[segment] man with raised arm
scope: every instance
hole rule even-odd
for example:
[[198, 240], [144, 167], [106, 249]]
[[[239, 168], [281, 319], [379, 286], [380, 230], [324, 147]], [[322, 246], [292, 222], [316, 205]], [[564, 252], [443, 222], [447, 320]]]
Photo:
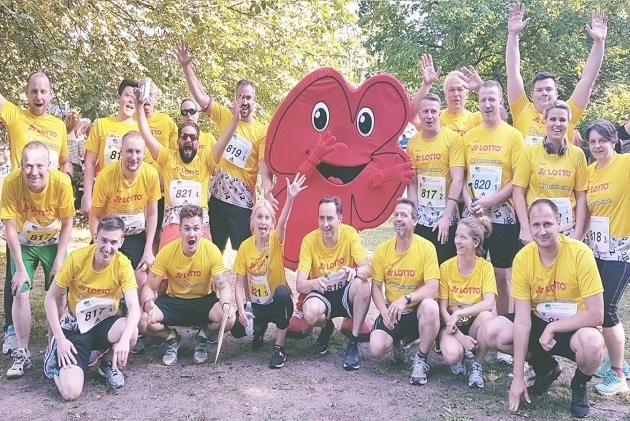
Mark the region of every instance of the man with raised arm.
[[[522, 76], [520, 71], [521, 63], [519, 44], [519, 35], [528, 24], [530, 19], [524, 19], [525, 6], [521, 3], [516, 3], [510, 8], [508, 23], [508, 35], [506, 49], [507, 87], [508, 102], [513, 116], [513, 126], [523, 134], [526, 145], [542, 141], [546, 133], [544, 121], [542, 114], [549, 103], [557, 99], [557, 86], [555, 77], [547, 72], [539, 72], [532, 81], [531, 102], [527, 97]], [[580, 119], [588, 103], [591, 92], [603, 61], [605, 40], [607, 33], [607, 17], [605, 13], [596, 9], [592, 14], [592, 20], [591, 27], [587, 26], [587, 31], [593, 40], [593, 44], [585, 65], [580, 79], [567, 102], [571, 110], [571, 121], [566, 133], [572, 133]]]
[[[241, 80], [237, 83], [234, 101], [240, 104], [240, 118], [234, 134], [231, 138], [213, 174], [210, 189], [211, 196], [209, 202], [212, 240], [223, 253], [229, 236], [232, 249], [237, 250], [241, 243], [251, 235], [248, 222], [256, 199], [256, 182], [259, 169], [266, 198], [276, 207], [278, 202], [271, 196], [273, 177], [266, 167], [264, 160], [267, 127], [256, 120], [254, 116], [255, 102], [255, 84], [248, 80]], [[187, 43], [183, 42], [175, 51], [183, 70], [190, 90], [203, 111], [217, 124], [221, 135], [227, 128], [232, 118], [229, 108], [217, 103], [204, 91], [203, 87], [195, 75], [192, 66], [193, 57]]]

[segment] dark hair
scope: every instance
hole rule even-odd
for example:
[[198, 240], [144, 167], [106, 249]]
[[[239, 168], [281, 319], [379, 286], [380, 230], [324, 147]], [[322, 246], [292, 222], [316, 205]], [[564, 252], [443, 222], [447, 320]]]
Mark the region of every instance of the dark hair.
[[614, 143], [616, 152], [621, 154], [621, 146], [615, 126], [609, 121], [604, 119], [600, 119], [592, 122], [587, 128], [585, 132], [586, 142], [588, 143], [590, 133], [594, 131], [604, 138], [606, 140]]
[[125, 229], [125, 224], [123, 220], [119, 217], [115, 215], [105, 215], [99, 222], [97, 228], [97, 235], [101, 230], [110, 231], [108, 232], [116, 231], [120, 231], [124, 233]]
[[337, 214], [340, 215], [342, 214], [342, 202], [340, 198], [335, 196], [324, 196], [319, 202], [318, 207], [325, 203], [332, 203], [335, 205]]
[[479, 243], [475, 250], [477, 256], [483, 257], [485, 254], [483, 247], [484, 239], [491, 235], [492, 231], [492, 223], [489, 217], [484, 215], [485, 216], [477, 217], [472, 216], [464, 218], [459, 221], [458, 225], [464, 225], [469, 228], [472, 239], [479, 241]]
[[559, 218], [559, 209], [557, 205], [552, 200], [545, 198], [539, 198], [534, 201], [529, 207], [527, 211], [527, 215], [529, 219], [531, 217], [531, 213], [533, 208], [545, 205], [549, 207], [555, 215]]
[[123, 79], [120, 83], [118, 87], [118, 95], [122, 95], [125, 88], [130, 87], [134, 88], [138, 88], [138, 82], [135, 80], [127, 79]]
[[251, 80], [246, 79], [242, 79], [237, 82], [236, 89], [237, 90], [242, 86], [246, 85], [251, 86], [254, 90], [254, 91], [256, 90], [256, 86], [255, 85]]
[[532, 81], [531, 85], [532, 91], [534, 88], [535, 84], [539, 81], [541, 81], [549, 79], [553, 80], [555, 86], [557, 83], [557, 81], [555, 76], [548, 72], [544, 71], [536, 74]]
[[201, 207], [194, 205], [185, 205], [181, 208], [179, 217], [180, 219], [180, 224], [184, 219], [198, 217], [203, 221], [203, 210]]
[[402, 197], [398, 199], [396, 203], [397, 205], [401, 204], [405, 204], [410, 206], [412, 210], [412, 218], [416, 221], [417, 221], [419, 217], [417, 205], [412, 201], [406, 197]]
[[190, 126], [194, 128], [196, 132], [196, 135], [199, 136], [200, 130], [198, 125], [192, 121], [191, 122], [190, 120], [185, 123], [181, 125], [178, 129], [178, 137], [181, 137], [182, 131], [184, 127]]

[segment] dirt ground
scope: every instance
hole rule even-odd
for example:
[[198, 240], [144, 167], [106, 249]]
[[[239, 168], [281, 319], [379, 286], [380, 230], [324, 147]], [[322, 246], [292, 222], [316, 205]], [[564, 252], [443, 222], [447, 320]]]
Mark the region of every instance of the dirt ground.
[[[284, 369], [272, 370], [267, 367], [275, 336], [275, 328], [272, 324], [266, 334], [264, 348], [257, 352], [251, 351], [251, 340], [247, 338], [237, 340], [227, 334], [218, 364], [213, 364], [216, 345], [209, 345], [209, 362], [199, 365], [192, 363], [193, 330], [184, 328], [178, 329], [183, 337], [178, 363], [168, 368], [161, 364], [162, 347], [148, 347], [146, 354], [132, 356], [125, 370], [126, 386], [118, 392], [110, 391], [95, 371], [88, 372], [82, 396], [75, 402], [63, 402], [54, 383], [44, 378], [42, 372], [43, 352], [46, 346], [45, 332], [40, 319], [34, 328], [31, 348], [34, 364], [22, 379], [8, 381], [4, 375], [0, 375], [0, 420], [25, 420], [44, 419], [67, 420], [240, 420], [381, 420], [386, 419], [419, 420], [556, 420], [569, 419], [570, 390], [569, 383], [575, 367], [571, 362], [563, 361], [564, 372], [546, 397], [538, 398], [514, 415], [507, 410], [508, 369], [491, 362], [485, 365], [486, 385], [485, 390], [472, 390], [467, 387], [467, 377], [454, 376], [438, 354], [431, 352], [429, 359], [431, 367], [428, 385], [415, 387], [408, 383], [410, 368], [409, 364], [396, 365], [389, 354], [380, 359], [371, 357], [366, 343], [360, 344], [361, 369], [347, 373], [342, 367], [346, 338], [337, 330], [331, 340], [330, 353], [325, 356], [314, 355], [310, 348], [314, 344], [318, 330], [309, 338], [301, 340], [287, 339], [286, 350], [288, 358]], [[591, 393], [591, 420], [630, 420], [630, 401], [627, 397], [606, 399]], [[12, 362], [9, 356], [0, 356], [0, 369], [4, 374]], [[368, 318], [373, 321], [377, 313], [372, 306]], [[233, 256], [226, 255], [226, 264], [230, 267]], [[409, 348], [408, 357], [416, 352]], [[295, 283], [293, 274], [289, 283]]]

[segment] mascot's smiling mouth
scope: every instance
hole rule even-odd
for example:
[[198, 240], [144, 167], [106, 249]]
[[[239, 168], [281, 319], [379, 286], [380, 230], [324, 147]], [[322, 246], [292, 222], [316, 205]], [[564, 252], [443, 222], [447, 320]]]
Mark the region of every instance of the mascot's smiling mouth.
[[327, 180], [332, 183], [338, 185], [343, 185], [348, 184], [354, 180], [363, 170], [367, 165], [367, 164], [351, 167], [342, 167], [321, 162], [317, 167], [318, 172]]

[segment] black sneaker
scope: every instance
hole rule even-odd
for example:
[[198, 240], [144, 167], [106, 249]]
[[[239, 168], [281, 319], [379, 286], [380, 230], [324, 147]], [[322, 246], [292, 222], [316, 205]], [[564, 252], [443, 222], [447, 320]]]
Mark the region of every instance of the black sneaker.
[[264, 335], [266, 332], [268, 325], [269, 324], [265, 324], [264, 326], [255, 325], [255, 328], [253, 336], [252, 348], [254, 351], [258, 351], [263, 348], [263, 343]]
[[584, 418], [588, 416], [590, 411], [590, 408], [588, 400], [588, 395], [586, 383], [578, 384], [574, 384], [572, 381], [571, 387], [572, 393], [571, 408], [570, 406], [571, 415], [576, 418]]
[[555, 367], [551, 371], [546, 374], [542, 375], [536, 375], [535, 381], [533, 385], [527, 389], [530, 395], [537, 396], [547, 394], [550, 388], [552, 383], [558, 378], [562, 371], [561, 367], [556, 363]]
[[346, 348], [345, 355], [345, 360], [343, 366], [344, 370], [355, 370], [359, 369], [360, 365], [359, 361], [358, 344], [357, 342], [351, 340], [348, 344]]
[[328, 353], [328, 349], [330, 337], [331, 337], [334, 330], [334, 325], [331, 320], [328, 320], [325, 325], [321, 330], [316, 343], [313, 347], [313, 351], [321, 355], [324, 355]]
[[269, 368], [279, 368], [283, 367], [286, 360], [286, 355], [283, 346], [275, 345], [272, 355], [269, 362]]

